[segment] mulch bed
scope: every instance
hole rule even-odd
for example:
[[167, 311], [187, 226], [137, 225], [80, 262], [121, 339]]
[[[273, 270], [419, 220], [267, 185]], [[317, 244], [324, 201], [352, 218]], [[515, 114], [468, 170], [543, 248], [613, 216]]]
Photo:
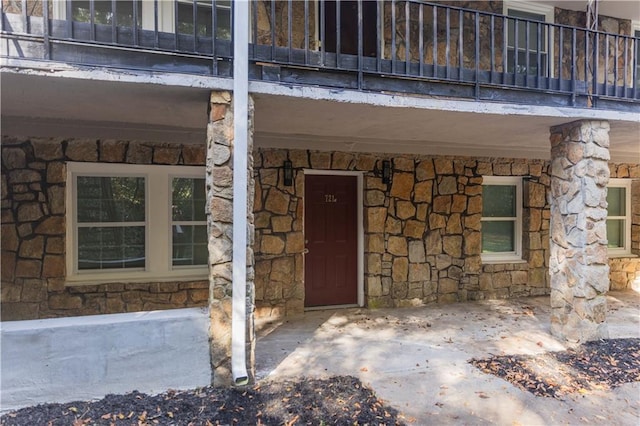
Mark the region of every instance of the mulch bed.
[[516, 386], [537, 396], [560, 398], [570, 394], [587, 394], [594, 391], [611, 389], [626, 383], [640, 381], [640, 338], [625, 338], [623, 339], [611, 339], [589, 342], [573, 349], [557, 352], [550, 352], [533, 356], [512, 355], [508, 356], [495, 356], [485, 359], [473, 359], [469, 362], [484, 372], [503, 378]]
[[190, 391], [172, 391], [152, 396], [136, 392], [123, 395], [109, 395], [100, 400], [89, 402], [83, 401], [61, 404], [46, 404], [22, 409], [0, 417], [0, 425], [71, 425], [75, 426], [94, 425], [133, 425], [137, 426], [160, 425], [317, 425], [392, 425], [401, 424], [397, 410], [387, 406], [357, 379], [350, 376], [340, 376], [327, 379], [304, 379], [299, 381], [273, 382], [263, 382], [247, 389], [206, 387]]

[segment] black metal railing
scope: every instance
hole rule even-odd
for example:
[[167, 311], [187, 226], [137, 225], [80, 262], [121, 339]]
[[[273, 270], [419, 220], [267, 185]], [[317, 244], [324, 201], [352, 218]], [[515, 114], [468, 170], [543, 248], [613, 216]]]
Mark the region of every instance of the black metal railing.
[[[634, 37], [415, 0], [404, 1], [324, 0], [251, 0], [250, 22], [251, 42], [249, 53], [252, 65], [251, 77], [377, 91], [386, 90], [468, 97], [483, 99], [499, 96], [495, 90], [565, 96], [572, 104], [597, 106], [598, 101], [640, 101], [640, 39]], [[1, 54], [6, 57], [31, 57], [89, 64], [231, 76], [233, 2], [229, 0], [188, 0], [166, 1], [118, 0], [102, 1], [2, 0], [1, 37], [7, 39]], [[279, 69], [274, 76], [268, 65]]]
[[[387, 81], [366, 82], [366, 76], [389, 76], [476, 86], [476, 96], [480, 87], [499, 87], [589, 97], [593, 103], [600, 98], [640, 100], [639, 74], [640, 39], [631, 36], [609, 33], [415, 0], [374, 2], [362, 0], [309, 1], [253, 0], [253, 43], [255, 47], [255, 59], [272, 63], [360, 73], [358, 88], [380, 90], [394, 86]], [[268, 20], [269, 26], [259, 25]]]
[[3, 56], [16, 57], [39, 56], [44, 59], [60, 60], [91, 65], [109, 65], [117, 67], [200, 73], [215, 75], [230, 75], [229, 62], [232, 58], [231, 22], [232, 0], [212, 0], [202, 1], [180, 0], [175, 1], [109, 0], [60, 1], [46, 0], [2, 0], [1, 37], [8, 39], [6, 51], [2, 52]]

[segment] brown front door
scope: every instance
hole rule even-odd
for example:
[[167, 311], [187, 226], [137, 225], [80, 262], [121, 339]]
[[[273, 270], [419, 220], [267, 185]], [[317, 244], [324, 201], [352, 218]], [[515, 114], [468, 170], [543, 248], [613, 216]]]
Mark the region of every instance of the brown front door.
[[357, 303], [357, 176], [340, 176], [306, 175], [305, 180], [305, 236], [307, 253], [305, 257], [305, 307], [319, 306], [351, 304]]

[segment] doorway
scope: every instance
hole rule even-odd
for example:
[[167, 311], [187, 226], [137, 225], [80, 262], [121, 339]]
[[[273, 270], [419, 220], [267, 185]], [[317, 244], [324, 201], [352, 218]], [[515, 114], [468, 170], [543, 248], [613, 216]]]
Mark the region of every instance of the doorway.
[[[324, 35], [325, 33], [324, 48], [326, 52], [356, 55], [358, 54], [358, 2], [353, 0], [344, 0], [339, 2], [333, 1], [326, 1], [323, 3], [325, 16]], [[377, 1], [362, 1], [362, 21], [363, 55], [370, 57], [376, 57], [377, 51], [377, 21], [378, 23]], [[337, 51], [338, 43], [338, 33], [340, 46], [339, 52]], [[338, 4], [340, 5], [339, 10], [339, 23], [338, 20]]]
[[305, 307], [359, 304], [359, 275], [361, 262], [358, 251], [360, 238], [358, 214], [359, 192], [358, 176], [350, 175], [326, 175], [306, 174], [305, 179], [304, 215], [305, 219]]

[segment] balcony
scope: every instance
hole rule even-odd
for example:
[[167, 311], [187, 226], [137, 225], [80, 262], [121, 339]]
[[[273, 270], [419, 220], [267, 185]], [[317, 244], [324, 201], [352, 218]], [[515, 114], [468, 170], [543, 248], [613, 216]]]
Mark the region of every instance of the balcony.
[[[482, 11], [418, 1], [316, 1], [252, 0], [250, 11], [250, 79], [375, 92], [391, 92], [474, 100], [634, 111], [640, 102], [640, 38]], [[148, 71], [176, 72], [210, 76], [231, 77], [233, 56], [232, 23], [233, 3], [229, 0], [183, 1], [63, 1], [3, 1], [1, 22], [2, 58], [32, 59]]]

